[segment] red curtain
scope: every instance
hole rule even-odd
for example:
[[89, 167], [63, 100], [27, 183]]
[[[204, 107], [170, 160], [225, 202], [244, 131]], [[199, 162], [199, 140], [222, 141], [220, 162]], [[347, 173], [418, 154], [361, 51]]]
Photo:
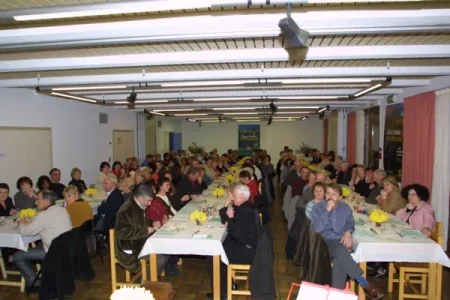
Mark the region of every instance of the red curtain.
[[347, 160], [349, 164], [349, 165], [353, 165], [355, 163], [356, 159], [356, 112], [352, 112], [348, 114], [347, 119]]
[[324, 147], [323, 152], [326, 153], [328, 152], [328, 119], [326, 119], [323, 121], [324, 127]]
[[435, 135], [435, 92], [433, 91], [409, 97], [404, 99], [403, 139], [402, 181], [402, 186], [415, 183], [421, 184], [427, 187], [431, 191], [432, 187], [434, 159]]

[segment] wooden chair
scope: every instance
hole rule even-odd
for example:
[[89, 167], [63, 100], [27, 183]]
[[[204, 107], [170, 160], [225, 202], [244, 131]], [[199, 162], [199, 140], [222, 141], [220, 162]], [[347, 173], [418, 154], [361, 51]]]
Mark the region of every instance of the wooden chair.
[[[401, 262], [399, 263], [389, 263], [388, 290], [389, 294], [393, 292], [393, 287], [394, 283], [399, 283], [399, 300], [402, 300], [406, 298], [423, 299], [427, 299], [427, 278], [429, 271], [429, 263], [413, 263]], [[434, 230], [429, 237], [436, 242], [442, 247], [444, 242], [443, 235], [443, 222], [437, 222]], [[438, 264], [437, 268], [436, 287], [437, 287], [436, 298], [440, 300], [442, 289], [442, 265]], [[405, 294], [405, 288], [406, 283], [415, 294]], [[420, 293], [418, 289], [412, 284], [418, 284], [420, 287]], [[395, 274], [399, 274], [396, 278]]]
[[[228, 272], [227, 273], [227, 299], [230, 300], [232, 299], [233, 295], [236, 296], [242, 295], [247, 296], [251, 296], [251, 293], [249, 289], [248, 277], [248, 273], [250, 269], [251, 265], [229, 264], [227, 268]], [[233, 279], [236, 281], [245, 281], [245, 290], [232, 290], [233, 283]]]
[[141, 287], [141, 283], [135, 283], [141, 276], [143, 281], [147, 281], [147, 261], [140, 258], [141, 270], [132, 277], [131, 276], [131, 272], [125, 269], [125, 282], [117, 282], [117, 274], [116, 265], [118, 262], [115, 256], [115, 234], [114, 229], [109, 229], [109, 241], [110, 255], [111, 271], [111, 275], [112, 293], [119, 287], [124, 286], [134, 286]]

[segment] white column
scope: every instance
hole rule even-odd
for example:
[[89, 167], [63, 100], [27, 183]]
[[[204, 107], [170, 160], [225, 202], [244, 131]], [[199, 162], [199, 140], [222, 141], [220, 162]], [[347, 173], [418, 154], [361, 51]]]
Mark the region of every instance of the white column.
[[146, 117], [143, 112], [137, 112], [136, 115], [136, 129], [137, 127], [136, 134], [136, 150], [139, 163], [140, 162], [144, 160], [146, 155], [145, 152], [145, 119]]
[[347, 119], [348, 111], [346, 110], [338, 110], [338, 124], [337, 129], [338, 137], [337, 146], [338, 144], [337, 155], [338, 155], [342, 156], [344, 160], [347, 160], [347, 129], [348, 123]]
[[[387, 102], [385, 97], [384, 99], [379, 101], [379, 110], [380, 108], [379, 115], [379, 146], [381, 149], [382, 153], [382, 157], [379, 161], [379, 167], [380, 169], [384, 169], [384, 146], [385, 126], [386, 112], [386, 108]], [[372, 150], [376, 150], [378, 149], [374, 149]]]
[[356, 114], [356, 163], [359, 164], [364, 164], [364, 148], [365, 126], [365, 116], [364, 111], [357, 111]]

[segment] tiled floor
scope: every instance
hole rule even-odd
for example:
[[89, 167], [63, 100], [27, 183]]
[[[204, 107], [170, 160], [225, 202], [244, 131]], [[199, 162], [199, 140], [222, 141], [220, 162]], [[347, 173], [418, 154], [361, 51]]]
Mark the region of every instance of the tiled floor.
[[[179, 267], [180, 272], [178, 276], [168, 276], [162, 280], [171, 281], [176, 291], [175, 300], [201, 300], [205, 299], [205, 293], [210, 292], [210, 285], [206, 270], [204, 258], [199, 257], [197, 258], [187, 258], [183, 259], [183, 266]], [[275, 241], [275, 258], [274, 273], [277, 289], [278, 299], [286, 299], [290, 284], [297, 281], [296, 276], [297, 268], [292, 263], [286, 260], [284, 252], [284, 247], [287, 235], [286, 224], [283, 218], [279, 201], [274, 203], [271, 212], [273, 218], [271, 222]], [[109, 299], [111, 292], [109, 259], [105, 260], [105, 265], [101, 264], [99, 258], [94, 258], [92, 262], [97, 275], [95, 279], [90, 282], [78, 282], [76, 292], [70, 299], [90, 300], [99, 299]], [[20, 293], [17, 287], [0, 287], [0, 300], [37, 299], [37, 295], [26, 296]], [[371, 280], [374, 284], [386, 291], [387, 285], [386, 279], [381, 279], [377, 280]], [[450, 300], [450, 294], [449, 287], [444, 284], [443, 291], [443, 299]], [[443, 283], [448, 282], [449, 276], [449, 270], [445, 269]], [[390, 295], [384, 299], [397, 299], [397, 295]], [[245, 297], [236, 297], [235, 299], [248, 299]], [[123, 272], [118, 273], [123, 277]]]

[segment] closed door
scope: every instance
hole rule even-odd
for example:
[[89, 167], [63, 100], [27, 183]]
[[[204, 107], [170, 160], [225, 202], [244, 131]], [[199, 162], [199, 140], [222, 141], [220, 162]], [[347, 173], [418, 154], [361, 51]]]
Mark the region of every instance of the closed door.
[[135, 144], [134, 131], [128, 130], [113, 130], [113, 161], [119, 161], [123, 163], [127, 158], [135, 156]]
[[42, 175], [48, 173], [52, 167], [52, 138], [51, 129], [47, 128], [31, 128], [9, 127], [0, 127], [0, 182], [6, 182], [10, 188], [10, 195], [13, 196], [16, 192], [16, 182], [19, 177], [26, 176], [30, 177], [34, 183]]

